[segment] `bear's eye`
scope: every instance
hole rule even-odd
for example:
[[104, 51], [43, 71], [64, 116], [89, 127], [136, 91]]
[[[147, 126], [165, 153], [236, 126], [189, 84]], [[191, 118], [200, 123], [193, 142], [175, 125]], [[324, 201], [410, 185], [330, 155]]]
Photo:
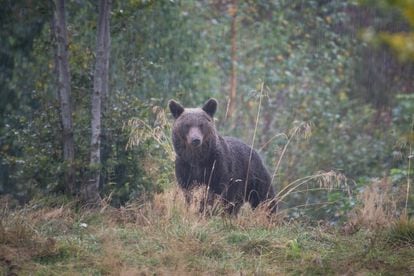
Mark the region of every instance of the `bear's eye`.
[[184, 128], [187, 130], [190, 129], [191, 125], [190, 127], [190, 124], [184, 124]]
[[199, 124], [199, 128], [202, 129], [203, 129], [204, 125], [205, 124]]

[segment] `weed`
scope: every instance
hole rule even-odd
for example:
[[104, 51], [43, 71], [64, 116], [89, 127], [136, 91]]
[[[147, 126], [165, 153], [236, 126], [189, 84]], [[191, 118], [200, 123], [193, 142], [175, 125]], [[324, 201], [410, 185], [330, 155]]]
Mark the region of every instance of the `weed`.
[[[414, 157], [412, 141], [410, 140], [408, 141], [409, 147], [408, 158], [407, 177], [407, 185], [406, 192], [405, 207], [404, 212], [405, 216], [408, 216], [408, 206], [410, 193], [411, 181], [411, 174], [410, 176], [411, 168], [411, 161]], [[411, 128], [409, 137], [414, 137], [414, 116], [412, 116]]]
[[286, 253], [286, 256], [292, 258], [297, 258], [301, 256], [301, 252], [302, 252], [301, 248], [297, 240], [298, 239], [288, 240], [287, 247], [288, 249]]
[[374, 181], [371, 185], [364, 187], [364, 189], [358, 198], [360, 203], [350, 214], [348, 225], [351, 225], [355, 228], [363, 227], [374, 230], [377, 229], [383, 229], [389, 227], [395, 220], [398, 214], [397, 209], [397, 202], [398, 200], [391, 191], [391, 184], [387, 178], [382, 178], [384, 179]]
[[138, 118], [133, 118], [129, 120], [124, 124], [123, 128], [130, 131], [129, 139], [126, 147], [129, 148], [136, 146], [145, 141], [151, 139], [155, 141], [159, 146], [161, 146], [167, 155], [169, 160], [174, 161], [175, 155], [170, 136], [167, 132], [171, 129], [171, 126], [163, 108], [157, 106], [153, 106], [152, 110], [156, 117], [154, 124], [155, 125], [151, 125], [142, 120]]
[[402, 218], [393, 223], [393, 224], [389, 230], [388, 235], [390, 243], [402, 245], [414, 246], [414, 220], [412, 219], [411, 219]]
[[28, 267], [27, 262], [32, 259], [40, 260], [54, 256], [59, 253], [58, 252], [55, 239], [51, 237], [44, 237], [40, 235], [28, 217], [27, 210], [19, 210], [17, 211], [3, 212], [0, 225], [0, 265], [4, 267], [4, 275], [14, 274], [18, 271]]

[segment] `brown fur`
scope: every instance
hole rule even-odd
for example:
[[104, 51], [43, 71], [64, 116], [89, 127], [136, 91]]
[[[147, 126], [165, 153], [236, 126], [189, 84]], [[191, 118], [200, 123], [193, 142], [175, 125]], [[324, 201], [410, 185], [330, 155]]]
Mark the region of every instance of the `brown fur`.
[[[216, 99], [209, 99], [202, 108], [185, 108], [173, 100], [169, 101], [169, 108], [175, 119], [172, 134], [174, 148], [176, 153], [175, 169], [178, 185], [187, 193], [194, 187], [198, 185], [207, 185], [210, 194], [209, 199], [214, 194], [220, 195], [228, 213], [237, 214], [243, 202], [248, 201], [253, 208], [257, 207], [259, 203], [272, 200], [275, 194], [270, 182], [270, 176], [257, 152], [241, 141], [232, 137], [223, 137], [218, 134], [214, 124], [213, 117], [217, 108], [217, 103]], [[269, 208], [273, 212], [276, 208], [275, 204], [270, 204]]]

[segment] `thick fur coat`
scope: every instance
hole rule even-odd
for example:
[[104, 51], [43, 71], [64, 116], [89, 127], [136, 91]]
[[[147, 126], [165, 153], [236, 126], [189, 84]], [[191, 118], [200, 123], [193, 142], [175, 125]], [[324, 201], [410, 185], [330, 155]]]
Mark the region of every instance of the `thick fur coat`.
[[209, 193], [219, 195], [227, 212], [231, 214], [237, 214], [243, 203], [247, 201], [254, 208], [263, 202], [269, 201], [269, 211], [274, 212], [276, 207], [274, 203], [275, 192], [271, 184], [271, 178], [260, 157], [256, 151], [238, 139], [231, 137], [223, 137], [219, 135], [215, 127], [213, 117], [217, 109], [217, 102], [214, 98], [206, 102], [202, 108], [185, 108], [175, 100], [170, 100], [169, 105], [170, 110], [175, 120], [172, 132], [172, 140], [176, 155], [175, 166], [175, 172], [178, 184], [187, 194], [196, 185], [208, 185]]

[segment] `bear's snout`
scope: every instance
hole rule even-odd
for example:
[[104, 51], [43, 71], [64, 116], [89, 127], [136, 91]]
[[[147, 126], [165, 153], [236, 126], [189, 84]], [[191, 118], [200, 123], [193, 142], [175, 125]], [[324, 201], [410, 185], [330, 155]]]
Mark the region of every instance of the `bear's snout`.
[[203, 136], [199, 128], [195, 127], [191, 127], [188, 133], [187, 138], [187, 143], [192, 146], [195, 147], [200, 147], [203, 141]]
[[201, 140], [197, 138], [194, 138], [191, 142], [192, 145], [196, 147], [200, 145], [201, 144]]

